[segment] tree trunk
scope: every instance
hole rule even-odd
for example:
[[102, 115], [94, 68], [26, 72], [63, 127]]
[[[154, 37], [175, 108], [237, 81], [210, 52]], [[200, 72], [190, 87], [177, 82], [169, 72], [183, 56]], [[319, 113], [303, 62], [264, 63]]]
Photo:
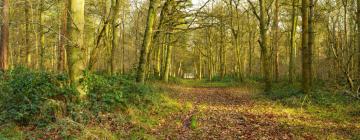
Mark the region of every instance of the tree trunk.
[[1, 32], [0, 53], [0, 71], [6, 71], [8, 68], [8, 55], [9, 37], [9, 4], [9, 0], [3, 0], [2, 20]]
[[68, 25], [69, 36], [70, 42], [67, 49], [67, 55], [70, 80], [71, 84], [75, 87], [76, 87], [80, 94], [82, 96], [86, 94], [83, 89], [84, 88], [80, 85], [80, 81], [83, 77], [83, 72], [85, 69], [85, 62], [86, 64], [84, 52], [85, 51], [84, 44], [84, 33], [85, 17], [84, 13], [85, 9], [85, 0], [69, 0], [69, 8], [68, 23], [67, 27]]
[[[115, 55], [116, 49], [119, 45], [119, 34], [118, 36], [119, 31], [117, 27], [117, 21], [119, 17], [120, 0], [112, 0], [111, 3], [112, 9], [111, 13], [112, 12], [111, 24], [112, 28], [111, 51], [110, 62], [111, 60], [110, 69], [110, 73], [113, 75], [115, 72]], [[123, 20], [122, 22], [124, 22]]]
[[220, 31], [221, 33], [221, 39], [220, 37], [221, 42], [219, 43], [221, 43], [220, 50], [220, 69], [221, 79], [225, 79], [224, 78], [226, 74], [226, 47], [224, 39], [225, 35], [224, 31], [225, 29], [224, 30], [225, 26], [224, 28], [225, 25], [221, 25]]
[[278, 81], [279, 79], [279, 38], [279, 19], [279, 0], [275, 0], [275, 4], [274, 19], [273, 29], [274, 31], [273, 43], [274, 55], [274, 69], [275, 81]]
[[268, 53], [267, 38], [267, 31], [265, 23], [265, 4], [264, 0], [259, 0], [260, 4], [260, 18], [259, 16], [260, 24], [260, 39], [261, 53], [263, 57], [262, 64], [263, 62], [263, 68], [265, 84], [265, 92], [267, 93], [271, 92], [272, 84], [270, 73], [270, 57]]
[[248, 68], [248, 76], [252, 77], [252, 72], [253, 74], [252, 70], [252, 66], [253, 62], [252, 64], [253, 58], [253, 48], [254, 50], [253, 43], [253, 39], [255, 36], [253, 32], [249, 32], [249, 53]]
[[148, 61], [147, 58], [149, 52], [149, 48], [152, 41], [153, 28], [154, 22], [156, 18], [156, 9], [157, 1], [159, 0], [150, 0], [150, 2], [148, 12], [146, 27], [144, 37], [142, 46], [141, 51], [140, 58], [137, 71], [137, 76], [136, 81], [140, 83], [144, 83], [146, 74], [145, 72], [147, 61]]
[[296, 43], [296, 30], [298, 22], [298, 19], [296, 11], [296, 7], [298, 0], [293, 0], [292, 5], [292, 20], [290, 42], [290, 51], [289, 68], [289, 82], [292, 83], [294, 82], [296, 71], [295, 73], [296, 61], [296, 50], [297, 52]]
[[25, 61], [26, 59], [26, 64], [29, 68], [30, 67], [32, 66], [31, 61], [31, 56], [30, 49], [31, 51], [30, 38], [30, 24], [29, 20], [30, 16], [29, 11], [29, 6], [30, 8], [29, 1], [27, 0], [25, 0], [25, 8], [24, 6], [25, 12], [25, 44], [26, 48], [25, 53], [26, 57]]
[[360, 0], [357, 0], [357, 40], [358, 44], [357, 42], [358, 54], [358, 73], [357, 71], [358, 75], [358, 80], [360, 80]]
[[199, 64], [198, 77], [199, 80], [202, 80], [203, 75], [202, 77], [203, 73], [202, 74], [203, 70], [202, 72], [203, 67], [202, 60], [203, 62], [202, 58], [202, 54], [200, 53], [200, 49], [199, 51]]
[[154, 72], [155, 70], [155, 75], [156, 77], [160, 77], [161, 71], [161, 49], [162, 51], [161, 43], [159, 43], [156, 49], [156, 56], [155, 60], [156, 58], [155, 62], [156, 64], [155, 63], [155, 68]]
[[301, 8], [302, 14], [302, 85], [303, 91], [305, 94], [309, 94], [310, 93], [311, 83], [311, 50], [309, 45], [310, 45], [309, 27], [309, 23], [311, 23], [311, 20], [309, 20], [309, 0], [302, 0], [302, 10]]
[[62, 15], [61, 22], [62, 20], [61, 27], [60, 40], [58, 54], [58, 71], [63, 72], [65, 71], [66, 59], [66, 52], [65, 47], [67, 43], [67, 25], [68, 7], [68, 1], [66, 0], [64, 1], [63, 2], [63, 6]]
[[172, 58], [171, 60], [172, 55], [172, 51], [171, 36], [170, 34], [167, 34], [167, 53], [165, 59], [165, 67], [164, 72], [162, 78], [162, 79], [164, 82], [168, 82], [170, 73], [170, 69]]
[[[124, 74], [125, 74], [125, 44], [126, 36], [125, 23], [126, 17], [124, 8], [122, 12], [123, 13], [122, 22], [122, 32], [121, 30], [122, 36], [122, 69], [121, 73]], [[120, 9], [120, 6], [119, 7]]]
[[45, 57], [44, 59], [45, 51], [45, 37], [43, 31], [43, 6], [44, 0], [41, 0], [39, 6], [39, 17], [38, 17], [39, 19], [38, 32], [40, 35], [39, 41], [40, 55], [40, 62], [39, 64], [40, 70], [44, 70], [45, 68]]
[[307, 59], [306, 63], [307, 63], [308, 78], [307, 79], [309, 80], [307, 80], [309, 84], [309, 88], [311, 89], [313, 77], [313, 69], [312, 65], [313, 61], [313, 48], [315, 39], [314, 39], [315, 37], [313, 25], [314, 13], [314, 7], [315, 5], [314, 0], [310, 0], [309, 19], [309, 30], [308, 47], [307, 52], [306, 50], [308, 56]]
[[170, 2], [170, 0], [166, 0], [164, 4], [161, 9], [159, 20], [159, 23], [157, 27], [157, 31], [155, 33], [153, 37], [153, 40], [159, 42], [159, 44], [157, 44], [156, 61], [155, 72], [156, 76], [162, 77], [161, 76], [161, 51], [163, 50], [162, 45], [165, 41], [165, 39], [159, 37], [161, 36], [160, 31], [163, 27], [165, 19], [165, 16], [168, 10]]

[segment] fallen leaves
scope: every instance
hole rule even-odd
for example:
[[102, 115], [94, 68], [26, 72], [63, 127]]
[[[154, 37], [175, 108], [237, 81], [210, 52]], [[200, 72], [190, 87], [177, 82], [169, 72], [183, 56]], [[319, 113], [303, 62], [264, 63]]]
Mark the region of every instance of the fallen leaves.
[[[228, 140], [235, 139], [258, 140], [279, 140], [300, 139], [311, 140], [320, 138], [316, 136], [322, 135], [327, 133], [326, 131], [337, 134], [345, 133], [349, 131], [353, 128], [358, 131], [360, 129], [349, 125], [344, 126], [344, 132], [340, 129], [341, 124], [335, 122], [320, 120], [311, 116], [305, 112], [290, 108], [284, 107], [273, 101], [264, 100], [253, 90], [245, 89], [241, 87], [237, 88], [229, 87], [224, 88], [198, 87], [193, 87], [171, 86], [172, 98], [176, 99], [183, 104], [192, 103], [192, 110], [188, 112], [178, 114], [168, 118], [165, 125], [158, 129], [159, 138], [174, 139], [224, 139]], [[195, 129], [189, 129], [190, 122], [192, 117], [196, 117], [197, 124]], [[175, 122], [181, 120], [184, 127], [174, 127]], [[327, 129], [318, 125], [327, 125], [334, 129]], [[344, 138], [351, 136], [351, 134], [345, 134]], [[312, 125], [304, 125], [307, 123]]]

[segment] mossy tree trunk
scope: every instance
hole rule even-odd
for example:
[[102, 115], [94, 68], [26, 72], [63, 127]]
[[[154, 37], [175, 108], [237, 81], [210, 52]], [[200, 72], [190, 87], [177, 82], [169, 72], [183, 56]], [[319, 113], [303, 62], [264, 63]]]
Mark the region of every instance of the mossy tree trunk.
[[256, 8], [253, 3], [249, 0], [248, 0], [253, 12], [258, 20], [259, 20], [260, 36], [259, 45], [260, 43], [261, 54], [260, 58], [262, 63], [262, 69], [264, 76], [265, 86], [265, 90], [264, 88], [265, 93], [271, 93], [272, 87], [271, 70], [271, 66], [270, 62], [271, 60], [271, 56], [269, 53], [267, 33], [268, 29], [267, 28], [268, 24], [267, 24], [270, 19], [266, 20], [268, 21], [265, 20], [266, 12], [270, 9], [266, 9], [265, 2], [264, 0], [259, 0], [260, 13], [259, 15], [256, 11]]
[[141, 49], [140, 58], [137, 70], [137, 76], [136, 81], [140, 83], [144, 83], [145, 82], [146, 72], [147, 57], [149, 53], [150, 46], [152, 41], [153, 30], [153, 26], [156, 18], [156, 8], [158, 1], [159, 0], [150, 0], [150, 2], [148, 12], [146, 27], [142, 45]]
[[82, 95], [86, 94], [83, 87], [80, 84], [81, 79], [83, 78], [83, 74], [85, 67], [85, 62], [84, 50], [85, 52], [84, 43], [84, 31], [85, 19], [84, 15], [85, 5], [85, 0], [69, 0], [69, 6], [68, 25], [68, 29], [70, 42], [67, 47], [67, 55], [70, 80], [71, 84], [77, 88], [77, 89], [81, 94]]

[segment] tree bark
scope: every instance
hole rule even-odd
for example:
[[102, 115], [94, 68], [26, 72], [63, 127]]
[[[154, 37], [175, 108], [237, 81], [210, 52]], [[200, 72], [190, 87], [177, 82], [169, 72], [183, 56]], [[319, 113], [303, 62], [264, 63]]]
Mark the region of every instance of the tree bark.
[[[117, 21], [119, 17], [120, 0], [113, 0], [111, 1], [112, 11], [112, 16], [111, 20], [112, 32], [111, 52], [110, 72], [113, 75], [115, 72], [115, 55], [116, 49], [119, 45], [119, 34], [118, 36], [119, 31], [117, 27]], [[122, 22], [124, 22], [123, 20]]]
[[[357, 42], [358, 54], [358, 73], [357, 71], [358, 75], [358, 80], [360, 80], [360, 0], [357, 0], [357, 40], [358, 44]], [[358, 92], [360, 92], [359, 90]]]
[[39, 4], [39, 17], [38, 17], [39, 19], [38, 32], [40, 35], [39, 41], [40, 55], [40, 62], [39, 64], [40, 70], [44, 70], [45, 68], [45, 57], [44, 59], [45, 51], [45, 37], [43, 31], [43, 6], [44, 0], [41, 0]]
[[164, 82], [168, 82], [170, 73], [170, 69], [172, 58], [171, 60], [172, 54], [172, 47], [173, 47], [171, 43], [171, 35], [169, 34], [167, 34], [167, 52], [165, 60], [165, 64], [164, 73], [162, 77], [162, 79]]
[[9, 0], [3, 0], [2, 20], [1, 32], [0, 53], [0, 71], [4, 71], [8, 70], [8, 55], [9, 37], [9, 4]]
[[302, 0], [302, 9], [301, 7], [302, 15], [302, 89], [305, 94], [309, 94], [310, 93], [311, 83], [311, 73], [310, 75], [311, 69], [311, 57], [310, 59], [311, 51], [309, 44], [309, 24], [311, 20], [309, 20], [309, 0]]
[[201, 52], [200, 54], [200, 49], [199, 52], [199, 64], [198, 77], [199, 80], [202, 80], [203, 74], [203, 69], [202, 71], [203, 67], [203, 61], [202, 63], [203, 60]]
[[298, 22], [298, 19], [296, 11], [296, 7], [298, 0], [293, 0], [292, 3], [292, 20], [290, 40], [290, 51], [289, 68], [289, 82], [292, 83], [294, 82], [296, 72], [295, 66], [296, 68], [296, 50], [297, 52], [296, 43], [296, 30]]
[[60, 40], [58, 54], [58, 65], [57, 67], [59, 72], [63, 72], [67, 69], [65, 69], [66, 61], [66, 52], [65, 47], [67, 43], [67, 36], [68, 38], [67, 31], [67, 25], [68, 7], [68, 1], [66, 0], [64, 1], [63, 2], [63, 7], [61, 21], [62, 21], [61, 26]]
[[226, 47], [224, 39], [225, 37], [225, 27], [223, 26], [225, 26], [222, 22], [221, 24], [220, 31], [221, 36], [220, 41], [221, 39], [220, 44], [221, 42], [220, 51], [220, 71], [221, 79], [225, 79], [224, 78], [226, 74]]
[[279, 38], [279, 19], [279, 0], [275, 0], [275, 4], [274, 19], [273, 27], [274, 33], [273, 41], [274, 57], [274, 69], [275, 81], [278, 81], [279, 79]]
[[158, 2], [158, 0], [150, 0], [150, 2], [148, 12], [146, 27], [144, 37], [142, 46], [141, 51], [140, 58], [137, 71], [137, 76], [136, 81], [140, 83], [144, 83], [146, 74], [145, 72], [147, 61], [147, 57], [149, 53], [149, 49], [152, 41], [153, 28], [154, 22], [156, 18], [156, 6]]
[[265, 92], [267, 93], [271, 92], [272, 86], [271, 78], [270, 73], [270, 57], [268, 53], [267, 38], [267, 31], [265, 21], [265, 4], [264, 0], [259, 0], [260, 6], [260, 14], [259, 18], [260, 22], [260, 41], [261, 51], [263, 58], [263, 62], [262, 60], [264, 70], [265, 86]]
[[29, 6], [30, 8], [29, 1], [27, 0], [25, 0], [25, 6], [24, 4], [25, 14], [25, 44], [26, 48], [25, 52], [26, 60], [25, 58], [26, 62], [26, 64], [29, 68], [30, 67], [32, 66], [31, 61], [31, 56], [30, 49], [31, 51], [30, 38], [30, 24], [29, 20], [30, 16], [29, 11]]
[[85, 17], [84, 13], [85, 9], [85, 0], [69, 0], [69, 9], [70, 13], [68, 16], [68, 29], [70, 42], [67, 47], [68, 64], [70, 80], [71, 84], [79, 91], [81, 96], [86, 94], [83, 89], [80, 82], [83, 77], [83, 72], [85, 69], [85, 62], [86, 64], [84, 52], [85, 51], [84, 44], [84, 33]]
[[308, 35], [309, 33], [308, 44], [308, 48], [306, 52], [307, 54], [307, 58], [306, 62], [307, 72], [306, 72], [308, 76], [307, 77], [306, 75], [309, 86], [310, 90], [311, 89], [313, 77], [313, 69], [312, 65], [313, 61], [313, 53], [314, 39], [315, 37], [313, 25], [314, 15], [314, 7], [315, 5], [314, 0], [310, 0], [309, 15], [309, 21], [308, 19], [309, 25], [308, 23], [309, 27]]

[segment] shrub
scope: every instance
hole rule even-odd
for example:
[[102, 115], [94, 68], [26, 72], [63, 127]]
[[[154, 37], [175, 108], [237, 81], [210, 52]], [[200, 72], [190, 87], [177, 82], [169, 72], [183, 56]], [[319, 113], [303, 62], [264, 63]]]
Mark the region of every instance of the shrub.
[[121, 89], [120, 83], [118, 79], [118, 77], [104, 76], [92, 74], [87, 76], [86, 83], [87, 88], [88, 86], [88, 102], [90, 110], [91, 110], [97, 113], [97, 112], [104, 111], [110, 111], [117, 107], [121, 104], [121, 100], [123, 97], [123, 92]]
[[132, 103], [139, 103], [141, 99], [141, 96], [153, 92], [152, 87], [146, 85], [140, 84], [136, 84], [132, 79], [127, 76], [115, 75], [116, 76], [104, 75], [88, 74], [85, 83], [88, 88], [88, 99], [87, 104], [88, 102], [89, 109], [95, 113], [104, 112], [108, 112], [112, 111], [126, 107], [127, 104]]
[[77, 95], [75, 91], [72, 87], [67, 86], [66, 82], [67, 78], [63, 75], [56, 75], [41, 71], [37, 72], [29, 70], [25, 68], [16, 68], [10, 71], [6, 76], [6, 80], [1, 80], [0, 89], [2, 90], [1, 99], [7, 102], [1, 103], [1, 120], [7, 120], [14, 121], [20, 124], [24, 125], [35, 122], [39, 124], [45, 124], [49, 122], [54, 121], [59, 117], [62, 117], [67, 111], [67, 103], [72, 102], [77, 99]]

